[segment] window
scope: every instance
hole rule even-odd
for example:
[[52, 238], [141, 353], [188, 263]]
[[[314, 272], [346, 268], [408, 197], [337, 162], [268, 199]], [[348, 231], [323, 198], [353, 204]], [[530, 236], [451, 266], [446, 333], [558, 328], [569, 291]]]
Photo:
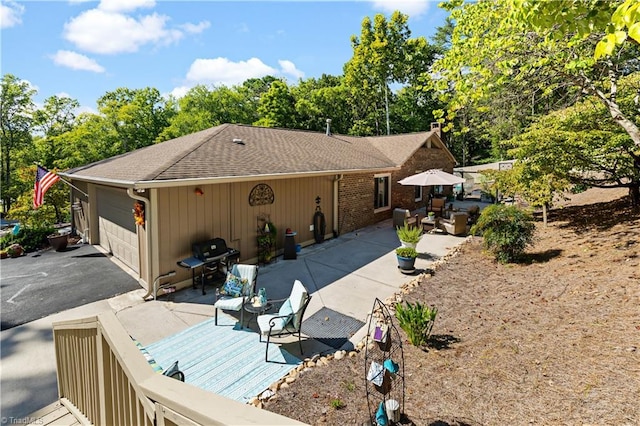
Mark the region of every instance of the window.
[[423, 197], [423, 187], [421, 186], [414, 186], [414, 197], [416, 202], [422, 201]]
[[374, 210], [388, 209], [390, 202], [390, 174], [384, 175], [378, 175], [374, 176], [375, 187], [374, 188]]

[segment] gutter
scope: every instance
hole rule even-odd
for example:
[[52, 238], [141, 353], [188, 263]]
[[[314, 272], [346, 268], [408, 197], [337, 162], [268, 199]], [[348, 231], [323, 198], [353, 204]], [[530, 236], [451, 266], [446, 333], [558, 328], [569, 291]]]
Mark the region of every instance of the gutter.
[[334, 198], [333, 203], [333, 220], [334, 228], [333, 230], [334, 238], [338, 236], [340, 230], [338, 225], [339, 221], [339, 182], [343, 179], [344, 175], [342, 174], [337, 174], [334, 179], [333, 184], [334, 182], [334, 189], [333, 194]]
[[124, 188], [143, 189], [178, 187], [192, 185], [201, 185], [227, 183], [268, 180], [337, 175], [341, 176], [345, 173], [374, 173], [400, 170], [401, 166], [395, 165], [386, 167], [362, 169], [336, 170], [328, 170], [313, 172], [283, 173], [275, 174], [260, 174], [254, 175], [196, 178], [161, 180], [147, 180], [135, 181], [115, 180], [97, 177], [88, 177], [73, 174], [71, 175], [61, 173], [59, 174], [76, 180], [113, 186]]
[[[153, 276], [152, 271], [151, 254], [151, 233], [148, 227], [145, 233], [146, 238], [147, 266], [147, 271], [149, 276]], [[149, 212], [149, 199], [136, 194], [133, 192], [133, 188], [129, 187], [127, 190], [127, 195], [131, 198], [144, 203], [145, 208], [145, 212]], [[147, 285], [147, 294], [142, 298], [144, 299], [148, 298], [151, 294], [153, 290], [150, 282], [143, 280]], [[148, 220], [148, 216], [149, 215], [145, 214], [145, 226]]]

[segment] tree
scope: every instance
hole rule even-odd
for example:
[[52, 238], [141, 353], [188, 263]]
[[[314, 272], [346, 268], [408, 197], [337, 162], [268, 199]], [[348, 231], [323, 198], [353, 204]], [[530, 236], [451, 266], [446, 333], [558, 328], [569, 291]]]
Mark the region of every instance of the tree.
[[55, 163], [59, 168], [64, 169], [76, 167], [111, 157], [120, 153], [120, 142], [118, 134], [107, 118], [101, 115], [87, 113], [83, 113], [77, 117], [74, 128], [56, 137], [57, 139], [57, 144], [61, 147], [60, 156]]
[[[636, 145], [640, 146], [640, 132], [629, 116], [629, 111], [622, 111], [616, 100], [618, 79], [639, 69], [637, 44], [627, 41], [623, 42], [616, 55], [597, 62], [593, 56], [595, 46], [605, 33], [606, 23], [602, 17], [611, 15], [621, 2], [597, 2], [574, 0], [553, 2], [509, 0], [483, 1], [462, 5], [458, 0], [447, 3], [457, 24], [453, 32], [451, 49], [434, 64], [434, 70], [440, 78], [435, 82], [448, 104], [448, 119], [452, 120], [462, 108], [479, 105], [497, 91], [510, 86], [526, 88], [525, 95], [531, 95], [531, 104], [544, 105], [554, 98], [569, 98], [571, 103], [585, 94], [594, 95], [606, 106], [613, 120], [628, 133]], [[525, 9], [529, 6], [541, 8], [566, 7], [586, 10], [585, 23], [590, 32], [584, 33], [584, 22], [575, 21], [578, 14], [560, 13], [546, 26], [534, 27], [522, 15], [541, 13]], [[575, 32], [557, 30], [556, 22], [564, 22], [567, 29], [576, 28]]]
[[189, 90], [178, 102], [178, 112], [170, 120], [169, 126], [164, 129], [158, 138], [159, 141], [167, 140], [202, 130], [225, 123], [236, 123], [251, 124], [256, 118], [254, 105], [238, 87], [230, 87], [223, 86], [210, 89], [203, 85], [198, 85]]
[[295, 100], [295, 106], [297, 118], [296, 128], [323, 132], [326, 128], [326, 120], [331, 118], [331, 132], [346, 134], [350, 128], [351, 120], [349, 102], [349, 90], [344, 84], [344, 78], [323, 74], [319, 79], [311, 78], [300, 81], [298, 85], [290, 88]]
[[120, 153], [126, 152], [153, 144], [161, 133], [169, 124], [170, 117], [174, 114], [173, 110], [157, 89], [148, 87], [143, 89], [137, 89], [119, 88], [102, 96], [97, 102], [99, 111], [103, 114], [119, 136]]
[[34, 144], [35, 148], [32, 160], [49, 169], [58, 166], [58, 160], [62, 159], [60, 135], [73, 129], [76, 117], [75, 112], [80, 105], [77, 100], [66, 97], [53, 96], [46, 99], [42, 108], [38, 109], [34, 112], [33, 119], [34, 129], [39, 130], [44, 136], [35, 139]]
[[[607, 112], [606, 107], [597, 101], [596, 97], [592, 96], [573, 106], [547, 115], [539, 120], [524, 133], [515, 138], [510, 143], [512, 147], [511, 152], [527, 170], [529, 177], [520, 180], [521, 184], [533, 181], [536, 176], [548, 176], [555, 181], [565, 181], [572, 184], [591, 187], [610, 188], [624, 187], [629, 189], [634, 207], [640, 205], [640, 154], [633, 141], [625, 131], [611, 120], [606, 120]], [[634, 98], [640, 89], [640, 71], [621, 79], [619, 98], [619, 103], [625, 108], [634, 102]], [[640, 121], [640, 110], [632, 118], [636, 121]]]
[[285, 81], [277, 80], [271, 84], [270, 89], [261, 95], [259, 104], [257, 110], [260, 118], [256, 121], [255, 125], [259, 126], [272, 127], [295, 128], [296, 121], [295, 99]]
[[351, 92], [354, 123], [350, 133], [359, 134], [391, 134], [389, 115], [392, 93], [389, 85], [411, 83], [417, 80], [417, 76], [429, 69], [437, 51], [433, 46], [429, 45], [424, 37], [410, 38], [411, 33], [407, 24], [408, 17], [396, 10], [388, 21], [382, 14], [377, 14], [372, 24], [370, 17], [363, 18], [360, 37], [352, 36], [351, 41], [354, 56], [344, 65], [345, 83]]
[[12, 152], [28, 145], [31, 141], [31, 129], [33, 117], [34, 104], [32, 99], [36, 92], [27, 82], [21, 81], [15, 76], [11, 74], [5, 74], [2, 79], [0, 98], [0, 144], [2, 148], [2, 162], [1, 160], [3, 186], [2, 195], [3, 211], [7, 212], [10, 208], [12, 202], [18, 195], [12, 186]]

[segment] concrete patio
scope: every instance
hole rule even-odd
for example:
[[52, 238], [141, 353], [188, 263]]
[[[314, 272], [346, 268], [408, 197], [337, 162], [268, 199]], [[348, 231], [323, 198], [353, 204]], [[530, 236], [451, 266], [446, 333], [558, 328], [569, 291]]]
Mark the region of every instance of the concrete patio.
[[[206, 295], [202, 295], [200, 289], [186, 289], [146, 302], [141, 298], [146, 292], [142, 289], [61, 313], [2, 332], [3, 358], [3, 388], [6, 380], [10, 381], [12, 389], [23, 391], [2, 393], [2, 415], [19, 418], [55, 401], [57, 397], [55, 374], [55, 358], [51, 336], [51, 324], [56, 321], [84, 317], [105, 310], [112, 310], [127, 332], [146, 346], [213, 317], [214, 287], [208, 286]], [[397, 292], [402, 285], [415, 277], [399, 272], [394, 250], [400, 244], [389, 219], [375, 225], [302, 249], [295, 260], [284, 260], [280, 256], [275, 263], [260, 267], [257, 288], [265, 287], [269, 299], [286, 298], [295, 279], [301, 280], [312, 296], [305, 319], [324, 308], [365, 323], [375, 298], [383, 300]], [[442, 233], [424, 234], [416, 249], [421, 254], [416, 261], [416, 275], [467, 239]], [[306, 357], [321, 353], [330, 353], [337, 349], [313, 339], [303, 340], [304, 355], [300, 354], [295, 341], [288, 339], [281, 346], [293, 355]], [[343, 348], [350, 349], [365, 336], [366, 330], [362, 327], [351, 335]]]

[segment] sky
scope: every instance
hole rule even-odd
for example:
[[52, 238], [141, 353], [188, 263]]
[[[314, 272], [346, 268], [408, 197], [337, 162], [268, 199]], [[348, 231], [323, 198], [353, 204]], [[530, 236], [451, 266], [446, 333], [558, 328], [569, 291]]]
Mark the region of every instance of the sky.
[[95, 112], [97, 100], [106, 93], [121, 87], [136, 89], [154, 87], [164, 95], [181, 96], [195, 84], [235, 86], [250, 78], [272, 75], [286, 79], [289, 84], [295, 84], [300, 80], [325, 74], [342, 75], [344, 63], [352, 57], [351, 36], [360, 34], [362, 19], [381, 13], [389, 17], [396, 8], [409, 16], [408, 25], [413, 37], [423, 36], [430, 39], [449, 13], [439, 8], [436, 1], [421, 0], [297, 1], [219, 1], [105, 0], [97, 1], [75, 0], [22, 1], [0, 0], [1, 55], [0, 64], [2, 75], [11, 74], [30, 83], [37, 93], [34, 99], [40, 106], [50, 95], [67, 96], [80, 101], [81, 110]]

